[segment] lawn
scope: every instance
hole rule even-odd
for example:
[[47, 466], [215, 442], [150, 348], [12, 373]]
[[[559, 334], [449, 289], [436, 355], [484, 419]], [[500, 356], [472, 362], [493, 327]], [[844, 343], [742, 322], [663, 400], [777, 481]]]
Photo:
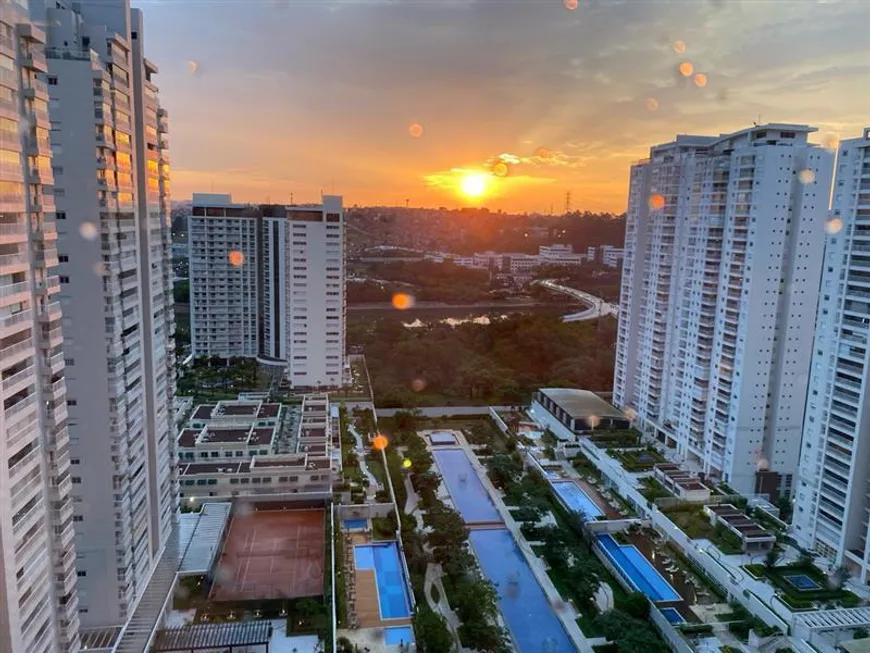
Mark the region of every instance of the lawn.
[[608, 450], [608, 454], [617, 459], [627, 471], [634, 472], [649, 471], [653, 469], [654, 465], [666, 462], [666, 459], [657, 451], [653, 449], [645, 449], [643, 450]]
[[663, 512], [691, 539], [708, 539], [725, 555], [742, 553], [741, 539], [721, 524], [711, 525], [708, 517], [704, 515], [700, 506], [682, 505]]
[[653, 478], [649, 477], [641, 480], [642, 487], [639, 492], [649, 501], [653, 502], [657, 499], [671, 497], [673, 496], [660, 482]]
[[[790, 565], [771, 567], [759, 564], [747, 565], [743, 567], [751, 576], [761, 579], [765, 578], [782, 593], [781, 597], [785, 603], [797, 610], [813, 608], [813, 602], [833, 602], [845, 607], [854, 607], [861, 604], [860, 597], [845, 589], [830, 588], [827, 576], [813, 565], [799, 562]], [[798, 575], [806, 576], [818, 585], [818, 588], [803, 590], [797, 588], [787, 577]]]

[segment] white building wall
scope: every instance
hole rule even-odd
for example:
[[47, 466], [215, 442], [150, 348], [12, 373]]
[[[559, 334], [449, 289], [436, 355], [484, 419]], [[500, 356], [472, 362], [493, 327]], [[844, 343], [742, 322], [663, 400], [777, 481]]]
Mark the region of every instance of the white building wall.
[[816, 325], [801, 454], [793, 523], [795, 535], [802, 546], [814, 549], [835, 564], [847, 564], [864, 584], [870, 575], [867, 525], [870, 503], [866, 492], [870, 474], [870, 441], [865, 437], [870, 431], [870, 396], [869, 362], [867, 345], [870, 334], [870, 129], [865, 129], [862, 137], [840, 143]]
[[49, 144], [48, 93], [45, 77], [44, 34], [31, 23], [24, 8], [15, 3], [1, 3], [0, 12], [0, 86], [13, 93], [11, 99], [0, 99], [0, 366], [2, 402], [0, 412], [0, 651], [59, 652], [79, 650], [74, 538], [66, 399], [62, 345], [56, 226]]
[[128, 618], [170, 532], [175, 495], [172, 473], [172, 397], [174, 393], [174, 358], [169, 344], [172, 331], [168, 210], [168, 180], [158, 161], [165, 150], [158, 137], [156, 89], [148, 78], [157, 70], [143, 59], [141, 51], [142, 19], [124, 0], [78, 2], [76, 11], [59, 6], [48, 10], [53, 163], [58, 210], [64, 217], [59, 235], [64, 326], [64, 354], [66, 358], [78, 561], [79, 611], [83, 625], [98, 627], [121, 624]]
[[[830, 154], [805, 142], [810, 128], [791, 125], [768, 125], [718, 137], [680, 137], [673, 143], [651, 149], [651, 159], [633, 169], [629, 201], [614, 393], [617, 404], [637, 412], [642, 427], [702, 466], [706, 473], [747, 494], [756, 491], [756, 471], [770, 469], [783, 475], [778, 487], [764, 489], [788, 493], [795, 468], [808, 368], [806, 352], [810, 347], [822, 253], [818, 230], [824, 219], [832, 165]], [[799, 172], [812, 170], [813, 182], [801, 183]]]

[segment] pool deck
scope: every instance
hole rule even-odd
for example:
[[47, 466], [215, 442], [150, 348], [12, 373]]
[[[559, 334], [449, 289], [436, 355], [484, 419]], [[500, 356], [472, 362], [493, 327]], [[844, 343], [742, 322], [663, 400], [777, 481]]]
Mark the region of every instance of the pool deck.
[[[564, 601], [547, 574], [545, 563], [534, 553], [520, 530], [520, 523], [515, 520], [486, 473], [485, 467], [481, 464], [462, 434], [457, 439], [458, 446], [464, 450], [474, 470], [494, 504], [503, 521], [503, 525], [485, 524], [486, 528], [507, 528], [530, 567], [535, 578], [551, 605]], [[593, 643], [599, 643], [588, 638], [583, 634], [576, 622], [578, 614], [572, 608], [557, 612], [556, 614], [573, 644], [580, 651], [591, 651]]]

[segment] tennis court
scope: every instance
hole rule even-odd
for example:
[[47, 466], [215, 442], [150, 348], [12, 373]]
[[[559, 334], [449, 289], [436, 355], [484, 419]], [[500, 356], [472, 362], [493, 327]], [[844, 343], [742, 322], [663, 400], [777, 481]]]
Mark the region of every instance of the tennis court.
[[288, 599], [321, 595], [323, 591], [324, 549], [324, 510], [272, 510], [268, 511], [255, 511], [233, 517], [211, 589], [211, 598], [215, 601], [240, 601], [262, 599]]

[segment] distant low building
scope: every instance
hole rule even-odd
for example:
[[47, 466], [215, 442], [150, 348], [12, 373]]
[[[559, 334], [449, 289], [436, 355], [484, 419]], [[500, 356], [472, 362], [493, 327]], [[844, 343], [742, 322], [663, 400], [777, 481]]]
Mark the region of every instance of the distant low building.
[[573, 246], [566, 244], [553, 244], [539, 246], [538, 260], [540, 265], [550, 265], [579, 266], [583, 263], [585, 256], [579, 253], [574, 253]]

